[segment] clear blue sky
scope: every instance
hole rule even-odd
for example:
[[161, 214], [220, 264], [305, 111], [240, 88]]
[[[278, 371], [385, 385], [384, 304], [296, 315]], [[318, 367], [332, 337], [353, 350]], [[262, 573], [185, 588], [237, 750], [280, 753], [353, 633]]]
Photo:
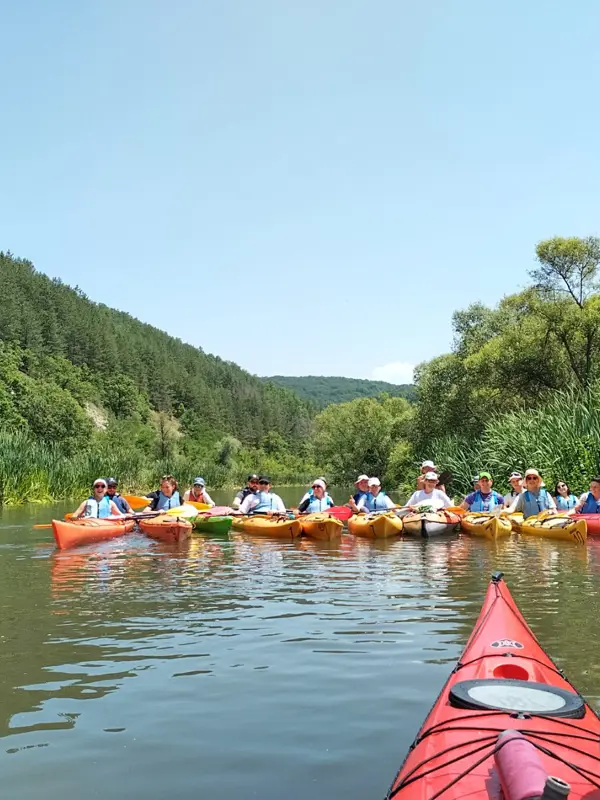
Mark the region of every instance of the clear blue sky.
[[526, 284], [536, 241], [550, 236], [598, 234], [600, 215], [600, 113], [598, 104], [600, 4], [592, 0], [509, 0], [501, 3], [478, 0], [83, 0], [22, 0], [1, 5], [0, 248], [32, 260], [39, 270], [82, 288], [91, 298], [112, 305], [258, 374], [337, 374], [361, 377], [402, 377], [407, 371], [389, 364], [415, 364], [450, 349], [452, 311], [479, 299], [491, 304]]

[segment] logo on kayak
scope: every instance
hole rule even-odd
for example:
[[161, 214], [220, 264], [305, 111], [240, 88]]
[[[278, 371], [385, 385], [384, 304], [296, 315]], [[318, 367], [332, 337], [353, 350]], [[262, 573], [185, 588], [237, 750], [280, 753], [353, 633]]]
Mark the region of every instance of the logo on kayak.
[[516, 640], [506, 639], [501, 639], [491, 642], [490, 646], [494, 648], [524, 649], [524, 645]]

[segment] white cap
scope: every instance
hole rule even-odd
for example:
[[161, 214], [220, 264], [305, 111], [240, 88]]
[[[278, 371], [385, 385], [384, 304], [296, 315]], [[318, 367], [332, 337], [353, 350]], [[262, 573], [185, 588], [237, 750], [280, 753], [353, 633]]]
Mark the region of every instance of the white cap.
[[509, 480], [516, 479], [522, 479], [522, 476], [520, 472], [514, 471], [514, 473], [513, 471], [509, 477]]
[[354, 485], [356, 485], [361, 482], [365, 480], [367, 481], [369, 480], [369, 476], [364, 474], [360, 474], [362, 475], [359, 475]]
[[427, 472], [424, 476], [425, 480], [432, 480], [438, 481], [438, 476], [435, 472], [429, 471], [431, 472]]
[[425, 468], [426, 467], [432, 469], [435, 467], [435, 466], [434, 462], [430, 460], [425, 460], [421, 465], [421, 469]]
[[319, 487], [323, 489], [324, 490], [326, 489], [326, 485], [322, 479], [317, 479], [313, 481], [312, 485], [313, 489], [315, 487]]
[[371, 477], [373, 478], [369, 478], [368, 483], [369, 486], [380, 486], [381, 484], [379, 479], [375, 477]]

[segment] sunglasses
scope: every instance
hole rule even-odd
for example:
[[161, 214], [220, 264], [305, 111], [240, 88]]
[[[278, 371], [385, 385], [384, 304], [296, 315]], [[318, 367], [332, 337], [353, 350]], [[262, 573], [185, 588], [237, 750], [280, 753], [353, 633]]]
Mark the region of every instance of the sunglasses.
[[540, 480], [540, 478], [535, 476], [529, 476], [524, 479], [527, 481], [536, 481]]
[[92, 488], [98, 488], [105, 489], [108, 487], [104, 484], [94, 484], [94, 487]]

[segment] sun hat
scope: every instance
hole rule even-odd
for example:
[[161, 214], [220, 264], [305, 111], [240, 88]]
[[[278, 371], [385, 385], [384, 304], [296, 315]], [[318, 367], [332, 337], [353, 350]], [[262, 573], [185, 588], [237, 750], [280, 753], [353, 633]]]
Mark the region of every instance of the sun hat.
[[354, 483], [355, 486], [359, 484], [361, 482], [365, 480], [369, 481], [369, 476], [364, 474], [360, 474], [357, 479]]
[[430, 472], [425, 473], [424, 477], [426, 481], [429, 480], [433, 480], [437, 481], [438, 479], [438, 475], [434, 472], [430, 471]]
[[371, 477], [373, 478], [369, 478], [368, 483], [369, 486], [380, 486], [381, 484], [380, 480], [375, 477]]
[[541, 479], [541, 476], [538, 470], [534, 468], [530, 468], [526, 470], [525, 474], [525, 478], [529, 476], [532, 476], [537, 477]]

